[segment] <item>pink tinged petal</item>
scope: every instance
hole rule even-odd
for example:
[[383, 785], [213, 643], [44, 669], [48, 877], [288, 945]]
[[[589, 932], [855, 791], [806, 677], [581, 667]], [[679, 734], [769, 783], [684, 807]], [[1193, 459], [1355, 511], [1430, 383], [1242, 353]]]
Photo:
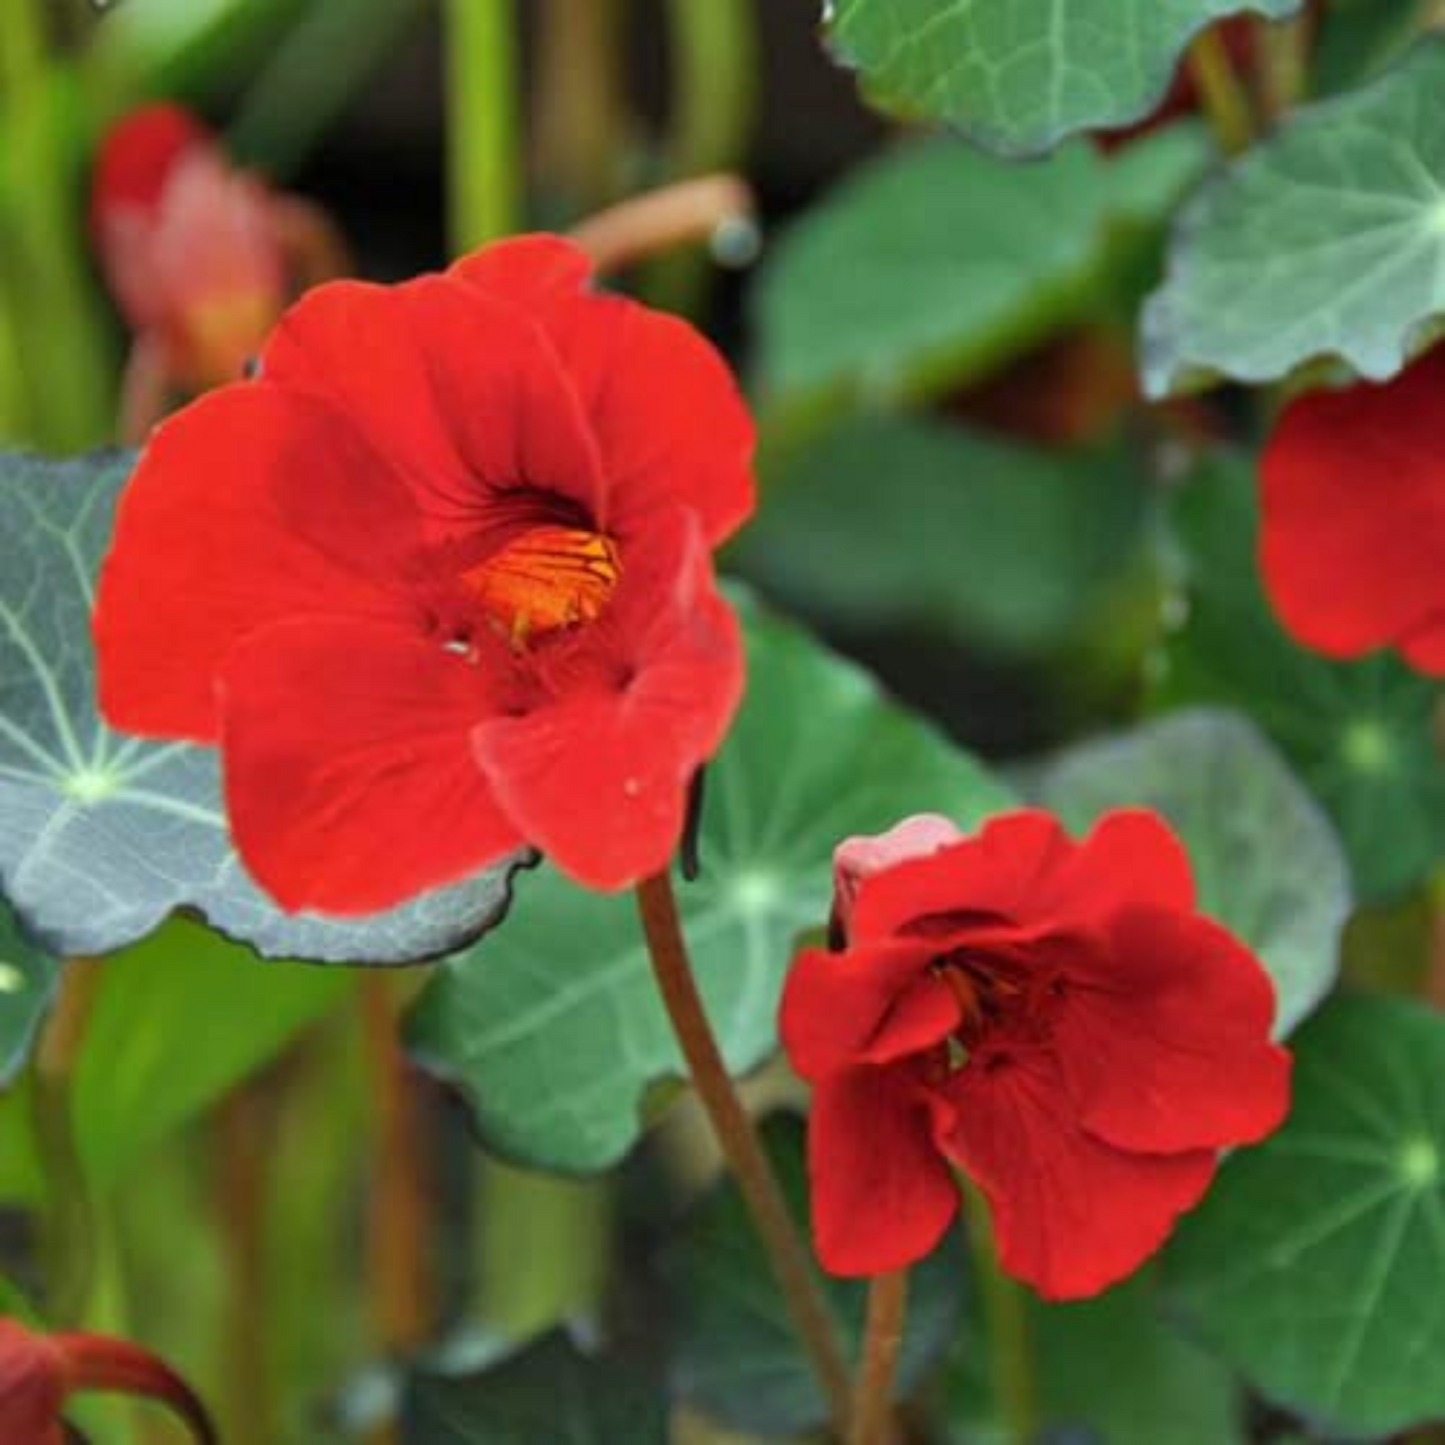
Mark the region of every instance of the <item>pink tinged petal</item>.
[[961, 841], [965, 836], [950, 819], [937, 814], [918, 814], [904, 820], [882, 834], [853, 836], [840, 843], [834, 851], [834, 921], [846, 937], [857, 892], [865, 879], [910, 859], [927, 856], [947, 845]]
[[839, 1276], [866, 1276], [909, 1266], [932, 1252], [958, 1210], [959, 1197], [951, 1171], [934, 1144], [934, 1109], [907, 1069], [861, 1067], [833, 1076], [816, 1088], [809, 1122], [808, 1153], [815, 1249], [824, 1268]]
[[1084, 1130], [1071, 1114], [1065, 1086], [1054, 1062], [1042, 1053], [1003, 1055], [984, 1052], [964, 1068], [952, 1093], [957, 1115], [947, 1145], [961, 1167], [975, 1179], [989, 1201], [1003, 1269], [1033, 1286], [1044, 1298], [1065, 1299], [1091, 1296], [1129, 1275], [1163, 1244], [1178, 1217], [1200, 1199], [1217, 1168], [1215, 1152], [1198, 1150], [1169, 1155], [1135, 1154], [1116, 1149]]
[[1253, 955], [1221, 927], [1204, 918], [1142, 907], [1121, 911], [1093, 947], [1070, 962], [1065, 998], [1056, 1019], [1056, 1042], [1068, 1088], [1082, 1126], [1115, 1146], [1134, 1150], [1166, 1152], [1255, 1142], [1281, 1125], [1289, 1106], [1291, 1056], [1269, 1040], [1275, 1007], [1273, 983]]
[[469, 737], [478, 718], [506, 704], [482, 669], [399, 626], [337, 620], [280, 623], [247, 639], [227, 659], [222, 685], [223, 746], [227, 805], [239, 853], [255, 878], [285, 908], [360, 915], [387, 908], [498, 862], [526, 841], [500, 809], [472, 757]]
[[101, 570], [95, 624], [101, 711], [117, 727], [147, 735], [213, 741], [218, 728], [214, 682], [224, 657], [247, 634], [284, 618], [322, 615], [397, 619], [415, 615], [402, 574], [402, 560], [418, 526], [408, 498], [383, 461], [326, 406], [263, 384], [241, 384], [210, 394], [157, 429], [120, 501], [112, 549]]
[[779, 1022], [781, 1038], [793, 1068], [802, 1077], [816, 1081], [861, 1062], [882, 1063], [924, 1051], [947, 1037], [960, 1024], [961, 1010], [956, 996], [942, 981], [928, 974], [933, 949], [927, 942], [901, 941], [860, 946], [840, 953], [808, 948], [799, 953], [784, 984]]

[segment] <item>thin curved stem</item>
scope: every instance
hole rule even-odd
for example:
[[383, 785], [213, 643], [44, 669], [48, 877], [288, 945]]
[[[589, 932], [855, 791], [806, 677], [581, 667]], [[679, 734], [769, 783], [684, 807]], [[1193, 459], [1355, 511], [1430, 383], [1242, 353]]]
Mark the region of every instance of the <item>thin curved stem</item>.
[[1255, 125], [1249, 95], [1236, 72], [1218, 26], [1211, 26], [1198, 35], [1189, 51], [1188, 64], [1206, 114], [1223, 153], [1228, 157], [1247, 149], [1254, 137]]
[[74, 1325], [82, 1320], [92, 1289], [97, 1257], [97, 1228], [94, 1206], [80, 1153], [74, 1125], [73, 1082], [100, 979], [100, 961], [76, 958], [66, 963], [54, 1004], [40, 1034], [34, 1056], [31, 1106], [36, 1145], [49, 1203], [43, 1222], [43, 1246], [48, 1315], [60, 1325]]
[[669, 873], [661, 872], [636, 886], [639, 910], [658, 987], [697, 1091], [766, 1249], [795, 1329], [822, 1384], [837, 1434], [845, 1439], [850, 1411], [850, 1381], [829, 1314], [810, 1261], [775, 1176], [721, 1054], [696, 985], [681, 928]]
[[750, 220], [755, 210], [753, 194], [744, 181], [730, 174], [716, 174], [670, 185], [611, 206], [581, 221], [571, 232], [571, 238], [589, 252], [599, 273], [609, 274], [689, 242], [708, 239], [729, 222]]
[[897, 1363], [903, 1338], [907, 1298], [908, 1273], [906, 1269], [875, 1276], [870, 1280], [864, 1343], [855, 1396], [850, 1445], [887, 1445], [891, 1438], [892, 1396]]

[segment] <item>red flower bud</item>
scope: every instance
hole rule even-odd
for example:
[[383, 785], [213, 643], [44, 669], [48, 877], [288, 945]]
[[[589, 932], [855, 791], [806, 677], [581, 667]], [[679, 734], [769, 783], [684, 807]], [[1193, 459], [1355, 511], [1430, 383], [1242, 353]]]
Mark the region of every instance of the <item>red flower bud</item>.
[[1256, 1141], [1280, 1125], [1288, 1105], [1289, 1056], [1269, 1040], [1275, 1000], [1269, 976], [1241, 943], [1195, 910], [1187, 857], [1169, 829], [1152, 813], [1127, 810], [1108, 814], [1082, 843], [1072, 841], [1046, 813], [1025, 810], [995, 819], [976, 835], [917, 852], [900, 842], [897, 859], [865, 871], [851, 899], [846, 949], [801, 951], [785, 986], [781, 1016], [782, 1041], [797, 1072], [815, 1086], [808, 1145], [815, 1239], [822, 1263], [835, 1274], [872, 1275], [903, 1268], [931, 1250], [959, 1208], [953, 1168], [970, 1173], [990, 1203], [1003, 1266], [1050, 1298], [1093, 1294], [1137, 1268], [1209, 1185], [1220, 1147]]
[[863, 882], [873, 875], [908, 859], [924, 856], [961, 839], [964, 835], [951, 820], [936, 814], [918, 814], [905, 819], [883, 834], [850, 837], [838, 845], [834, 853], [834, 879], [833, 930], [840, 943], [846, 939], [854, 900]]
[[62, 1410], [67, 1398], [78, 1392], [92, 1390], [117, 1392], [158, 1400], [184, 1419], [199, 1445], [213, 1445], [216, 1437], [204, 1406], [181, 1378], [158, 1358], [128, 1341], [86, 1333], [37, 1334], [13, 1319], [0, 1319], [0, 1440], [18, 1445], [63, 1445], [65, 1438]]

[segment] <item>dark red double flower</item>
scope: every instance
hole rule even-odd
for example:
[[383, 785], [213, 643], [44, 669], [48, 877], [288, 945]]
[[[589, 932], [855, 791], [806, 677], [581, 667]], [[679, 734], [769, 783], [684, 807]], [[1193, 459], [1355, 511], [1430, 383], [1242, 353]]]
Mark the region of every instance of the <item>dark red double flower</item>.
[[752, 425], [730, 373], [710, 346], [682, 322], [591, 288], [586, 255], [559, 238], [531, 237], [495, 245], [442, 274], [391, 287], [341, 282], [314, 290], [288, 314], [262, 354], [259, 379], [211, 393], [158, 430], [122, 500], [113, 550], [103, 570], [96, 620], [102, 708], [113, 723], [138, 733], [220, 744], [237, 847], [260, 882], [285, 906], [343, 913], [381, 909], [534, 844], [585, 885], [618, 888], [664, 866], [679, 837], [690, 778], [719, 745], [741, 695], [743, 666], [737, 622], [715, 588], [710, 553], [752, 510]]
[[1349, 658], [1380, 647], [1395, 646], [1410, 664], [1426, 674], [1445, 675], [1445, 347], [1441, 345], [1385, 384], [1360, 383], [1339, 391], [1317, 391], [1295, 400], [1284, 412], [1262, 458], [1261, 566], [1268, 592], [1284, 626], [1304, 644], [1333, 657]]
[[1269, 1040], [1274, 991], [1261, 966], [1228, 932], [1196, 913], [1187, 858], [1171, 832], [1151, 813], [1129, 810], [1108, 814], [1083, 843], [1073, 842], [1047, 814], [1027, 810], [1001, 817], [967, 839], [934, 820], [913, 820], [880, 839], [854, 841], [840, 849], [836, 918], [844, 947], [801, 952], [787, 981], [780, 1018], [783, 1041], [796, 1070], [815, 1085], [808, 1141], [815, 1235], [822, 1264], [839, 1275], [871, 1275], [904, 1267], [930, 1251], [959, 1208], [954, 1166], [973, 1177], [990, 1203], [1003, 1267], [1051, 1298], [1088, 1296], [1132, 1271], [1162, 1243], [1177, 1216], [1197, 1201], [1214, 1175], [1219, 1147], [1255, 1141], [1280, 1125], [1288, 1105], [1289, 1056]]

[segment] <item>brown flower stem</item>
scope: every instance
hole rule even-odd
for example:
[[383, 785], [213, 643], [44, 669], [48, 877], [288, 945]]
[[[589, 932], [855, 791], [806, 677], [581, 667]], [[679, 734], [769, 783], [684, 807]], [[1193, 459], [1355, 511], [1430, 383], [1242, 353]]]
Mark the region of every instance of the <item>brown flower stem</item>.
[[136, 337], [127, 356], [121, 379], [117, 431], [121, 444], [138, 447], [144, 443], [153, 427], [166, 415], [171, 400], [172, 382], [164, 345], [156, 336], [142, 333]]
[[670, 185], [603, 210], [576, 225], [570, 236], [590, 254], [598, 271], [607, 275], [691, 241], [708, 239], [727, 221], [751, 218], [755, 207], [751, 191], [741, 179], [731, 174], [714, 174]]
[[1198, 35], [1189, 52], [1188, 63], [1205, 111], [1223, 153], [1228, 157], [1240, 153], [1250, 145], [1255, 133], [1254, 119], [1248, 94], [1235, 71], [1227, 49], [1218, 28], [1212, 25]]
[[1025, 1445], [1036, 1436], [1039, 1425], [1028, 1300], [1020, 1284], [1002, 1270], [986, 1198], [970, 1180], [961, 1180], [967, 1203], [965, 1225], [986, 1319], [990, 1361], [990, 1374], [997, 1402], [1013, 1445]]
[[768, 1254], [794, 1326], [824, 1390], [838, 1437], [844, 1438], [850, 1411], [850, 1380], [831, 1320], [805, 1247], [799, 1235], [781, 1189], [723, 1059], [694, 978], [681, 927], [669, 872], [664, 871], [637, 884], [637, 901], [656, 981], [698, 1096], [702, 1102]]
[[897, 1362], [903, 1337], [906, 1311], [908, 1274], [906, 1269], [874, 1276], [869, 1285], [864, 1343], [854, 1400], [850, 1445], [888, 1445], [892, 1437], [892, 1393]]
[[76, 958], [66, 962], [53, 1006], [41, 1031], [34, 1054], [31, 1099], [32, 1123], [47, 1199], [42, 1228], [48, 1317], [62, 1325], [78, 1324], [82, 1320], [92, 1289], [97, 1257], [96, 1217], [75, 1132], [73, 1108], [73, 1085], [85, 1033], [100, 982], [100, 960]]
[[436, 1284], [427, 1251], [431, 1208], [427, 1162], [410, 1067], [400, 1047], [398, 1031], [402, 1003], [396, 980], [387, 970], [364, 970], [359, 992], [373, 1116], [372, 1170], [367, 1228], [367, 1262], [374, 1330], [381, 1346], [391, 1355], [405, 1355], [428, 1341], [437, 1319]]

